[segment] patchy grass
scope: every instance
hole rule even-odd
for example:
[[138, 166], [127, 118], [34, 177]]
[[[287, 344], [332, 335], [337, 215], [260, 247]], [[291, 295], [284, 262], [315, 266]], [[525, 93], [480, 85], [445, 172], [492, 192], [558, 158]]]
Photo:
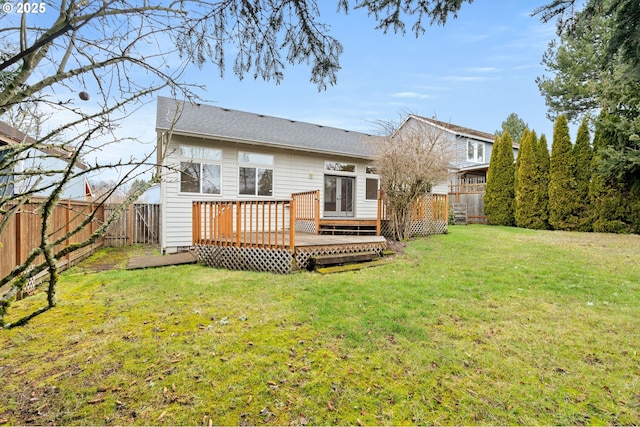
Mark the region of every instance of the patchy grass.
[[[448, 235], [412, 241], [395, 261], [380, 267], [325, 276], [313, 273], [285, 275], [217, 270], [195, 265], [132, 271], [117, 269], [95, 273], [89, 268], [103, 253], [62, 275], [59, 305], [22, 328], [0, 331], [0, 423], [15, 424], [256, 425], [399, 424], [637, 424], [640, 419], [640, 264], [640, 237], [628, 236], [534, 231], [502, 227], [457, 226]], [[11, 315], [17, 317], [35, 300], [29, 299], [13, 305]]]

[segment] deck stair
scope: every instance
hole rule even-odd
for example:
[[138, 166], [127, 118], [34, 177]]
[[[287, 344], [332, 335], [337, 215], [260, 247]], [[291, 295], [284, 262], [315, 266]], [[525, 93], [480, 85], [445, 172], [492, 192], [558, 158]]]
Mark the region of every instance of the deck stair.
[[377, 224], [375, 220], [330, 220], [325, 219], [320, 220], [319, 229], [319, 234], [326, 235], [377, 235]]
[[335, 273], [340, 272], [357, 270], [370, 267], [386, 264], [387, 260], [381, 258], [385, 256], [393, 255], [394, 251], [384, 251], [382, 255], [378, 252], [364, 252], [345, 254], [326, 255], [311, 257], [310, 268], [322, 274]]

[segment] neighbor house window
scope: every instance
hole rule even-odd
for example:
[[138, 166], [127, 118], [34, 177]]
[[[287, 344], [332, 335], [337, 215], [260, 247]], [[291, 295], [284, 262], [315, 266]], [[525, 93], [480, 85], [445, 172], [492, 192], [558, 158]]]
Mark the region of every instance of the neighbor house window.
[[365, 195], [366, 200], [378, 200], [379, 179], [377, 175], [377, 172], [374, 167], [370, 166], [366, 166], [366, 197]]
[[221, 170], [222, 150], [210, 148], [190, 146], [180, 146], [179, 153], [181, 159], [180, 166], [180, 191], [186, 193], [217, 194], [221, 194]]
[[467, 140], [467, 160], [473, 162], [484, 163], [484, 142], [477, 141], [471, 140]]
[[274, 156], [272, 155], [247, 152], [239, 152], [238, 157], [238, 161], [240, 165], [239, 170], [239, 195], [273, 196], [273, 176]]

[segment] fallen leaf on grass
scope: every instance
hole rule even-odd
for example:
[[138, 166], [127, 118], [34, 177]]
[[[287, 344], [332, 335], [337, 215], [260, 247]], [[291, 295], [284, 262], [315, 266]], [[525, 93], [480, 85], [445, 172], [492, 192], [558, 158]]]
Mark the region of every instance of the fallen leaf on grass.
[[6, 424], [10, 421], [8, 419], [4, 418], [0, 418], [0, 424]]
[[163, 411], [158, 417], [157, 420], [159, 421], [163, 419], [167, 414], [167, 411]]
[[253, 396], [251, 395], [249, 395], [247, 402], [247, 404], [250, 404], [252, 402]]
[[357, 420], [357, 424], [362, 427], [363, 425], [364, 427], [364, 423], [358, 418]]
[[327, 402], [327, 406], [330, 411], [336, 411], [336, 410], [333, 406], [331, 402]]
[[104, 401], [104, 399], [103, 397], [100, 397], [87, 401], [87, 404], [96, 404], [100, 403]]

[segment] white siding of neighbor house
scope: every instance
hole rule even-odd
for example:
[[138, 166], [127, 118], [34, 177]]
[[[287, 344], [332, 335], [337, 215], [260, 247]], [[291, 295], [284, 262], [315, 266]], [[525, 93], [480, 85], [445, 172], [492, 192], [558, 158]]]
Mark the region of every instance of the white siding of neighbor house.
[[[161, 185], [161, 195], [162, 217], [170, 220], [166, 221], [162, 230], [161, 243], [163, 251], [170, 253], [183, 248], [190, 247], [192, 243], [192, 202], [211, 200], [259, 200], [270, 199], [279, 200], [290, 200], [292, 193], [321, 190], [321, 216], [324, 187], [324, 161], [356, 164], [356, 174], [346, 174], [356, 177], [356, 191], [355, 218], [362, 219], [375, 219], [377, 214], [377, 200], [366, 200], [366, 166], [372, 163], [368, 160], [290, 150], [271, 148], [261, 146], [174, 135], [167, 152], [171, 153], [165, 161], [166, 165], [174, 166], [179, 165], [180, 159], [178, 153], [181, 144], [222, 149], [221, 176], [221, 195], [185, 193], [179, 193], [180, 178], [179, 173], [173, 170], [166, 170]], [[238, 151], [274, 155], [273, 197], [238, 195]]]
[[[19, 175], [26, 171], [42, 171], [42, 174], [32, 176], [31, 178], [25, 178], [14, 184], [14, 194], [20, 194], [32, 190], [33, 186], [37, 188], [46, 188], [46, 190], [36, 193], [35, 196], [45, 197], [51, 194], [54, 186], [62, 180], [62, 173], [45, 173], [48, 171], [64, 171], [68, 166], [68, 162], [64, 160], [43, 153], [37, 150], [28, 150], [24, 159], [16, 162], [15, 172], [21, 179], [26, 175]], [[83, 176], [75, 176], [66, 182], [60, 195], [60, 199], [85, 200], [86, 192], [85, 184], [86, 178]], [[74, 174], [81, 171], [78, 169], [74, 168]]]

